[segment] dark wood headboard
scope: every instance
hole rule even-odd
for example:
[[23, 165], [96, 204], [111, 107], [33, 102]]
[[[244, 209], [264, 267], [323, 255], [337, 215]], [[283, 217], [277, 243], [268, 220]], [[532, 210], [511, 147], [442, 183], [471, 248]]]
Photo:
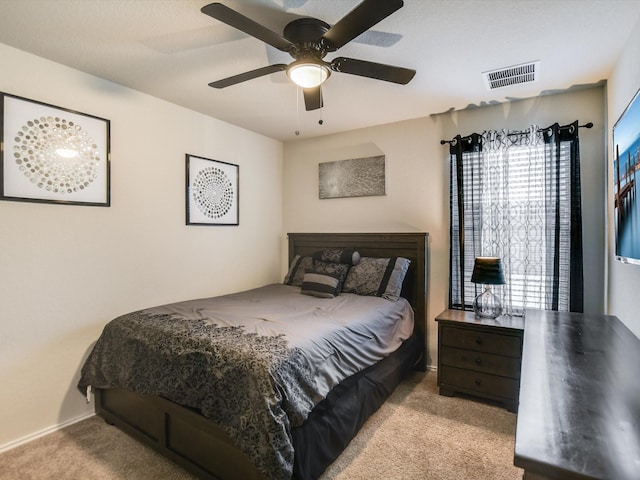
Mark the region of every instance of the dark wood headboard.
[[409, 301], [415, 311], [415, 330], [424, 343], [425, 352], [423, 356], [421, 368], [426, 369], [428, 343], [427, 338], [427, 263], [428, 233], [289, 233], [289, 264], [295, 255], [309, 256], [317, 251], [330, 248], [356, 248], [362, 256], [379, 257], [403, 257], [409, 259], [411, 263], [403, 285], [402, 296]]

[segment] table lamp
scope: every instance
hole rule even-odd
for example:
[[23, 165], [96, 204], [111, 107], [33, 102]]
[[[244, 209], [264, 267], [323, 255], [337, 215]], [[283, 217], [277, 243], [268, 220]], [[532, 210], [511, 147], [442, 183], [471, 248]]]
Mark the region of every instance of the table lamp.
[[477, 317], [494, 319], [502, 314], [502, 306], [500, 300], [491, 290], [491, 285], [496, 285], [505, 284], [500, 258], [496, 257], [476, 257], [472, 275], [471, 282], [486, 285], [485, 290], [474, 299], [473, 308]]

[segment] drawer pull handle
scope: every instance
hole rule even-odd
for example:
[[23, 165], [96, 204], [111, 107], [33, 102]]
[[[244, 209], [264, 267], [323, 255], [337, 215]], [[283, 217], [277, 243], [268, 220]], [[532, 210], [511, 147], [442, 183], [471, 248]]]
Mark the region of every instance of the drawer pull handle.
[[481, 365], [482, 363], [482, 362], [481, 358], [476, 358], [475, 361], [476, 365]]
[[483, 343], [481, 338], [476, 338], [475, 343], [478, 345], [482, 345], [482, 343]]
[[481, 384], [481, 380], [479, 379], [475, 379], [475, 384], [478, 386], [482, 385]]

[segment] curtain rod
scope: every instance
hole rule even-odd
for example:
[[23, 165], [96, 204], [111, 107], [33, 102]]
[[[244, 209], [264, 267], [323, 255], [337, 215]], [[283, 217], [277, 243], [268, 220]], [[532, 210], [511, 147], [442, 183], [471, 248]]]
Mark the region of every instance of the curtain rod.
[[[517, 135], [521, 135], [529, 132], [527, 131], [516, 131], [506, 134], [509, 136]], [[587, 124], [577, 126], [580, 128], [585, 128], [590, 129], [592, 128], [594, 124], [592, 122], [588, 122]], [[440, 143], [442, 145], [448, 144], [452, 144], [457, 140], [453, 139], [451, 140], [441, 140]], [[546, 127], [539, 130], [545, 131], [550, 129], [552, 127]], [[573, 125], [567, 125], [569, 126], [559, 127], [562, 128], [569, 128]], [[462, 138], [468, 138], [469, 136], [465, 137]]]

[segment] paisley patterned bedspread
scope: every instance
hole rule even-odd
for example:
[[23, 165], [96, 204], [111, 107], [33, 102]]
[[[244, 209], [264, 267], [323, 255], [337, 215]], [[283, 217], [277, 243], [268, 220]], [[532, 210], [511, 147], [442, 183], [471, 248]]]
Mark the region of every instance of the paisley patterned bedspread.
[[83, 367], [78, 387], [83, 394], [89, 385], [95, 388], [126, 388], [142, 394], [162, 396], [184, 406], [195, 408], [221, 426], [267, 478], [286, 479], [291, 477], [294, 454], [289, 431], [304, 421], [311, 410], [340, 381], [385, 357], [411, 336], [413, 329], [413, 312], [405, 299], [393, 302], [381, 298], [346, 294], [330, 299], [301, 295], [299, 287], [275, 284], [224, 296], [182, 302], [138, 311], [120, 317], [108, 323]]

